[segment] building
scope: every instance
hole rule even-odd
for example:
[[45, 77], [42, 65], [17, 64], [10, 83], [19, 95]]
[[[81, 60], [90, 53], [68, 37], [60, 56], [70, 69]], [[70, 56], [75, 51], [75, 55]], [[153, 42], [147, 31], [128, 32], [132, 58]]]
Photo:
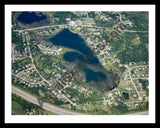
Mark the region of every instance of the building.
[[68, 24], [69, 24], [71, 20], [71, 18], [66, 18], [67, 25]]
[[70, 21], [69, 25], [74, 26], [76, 25], [76, 22], [72, 21]]

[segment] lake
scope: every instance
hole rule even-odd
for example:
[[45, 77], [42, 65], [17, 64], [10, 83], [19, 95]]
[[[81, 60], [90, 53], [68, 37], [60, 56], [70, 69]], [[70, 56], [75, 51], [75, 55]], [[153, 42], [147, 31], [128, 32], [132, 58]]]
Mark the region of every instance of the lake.
[[37, 12], [38, 13], [32, 12], [23, 12], [18, 16], [17, 20], [23, 23], [24, 24], [30, 24], [34, 22], [38, 22], [47, 18], [47, 16], [42, 14], [40, 11], [39, 13]]
[[[81, 80], [86, 79], [86, 83], [89, 83], [90, 86], [94, 87], [102, 92], [110, 91], [114, 88], [117, 87], [117, 84], [120, 79], [118, 75], [114, 75], [112, 71], [107, 71], [100, 62], [99, 60], [88, 45], [87, 46], [87, 42], [79, 35], [70, 31], [70, 30], [66, 28], [62, 30], [54, 36], [48, 39], [54, 45], [65, 47], [70, 49], [71, 51], [64, 53], [63, 58], [65, 61], [70, 62], [70, 67], [65, 66], [70, 70], [71, 70], [75, 67], [72, 67], [72, 65], [80, 66], [79, 68], [81, 69], [79, 78], [81, 78]], [[117, 81], [116, 83], [114, 82]]]
[[90, 64], [99, 63], [99, 62], [98, 58], [94, 56], [92, 51], [89, 46], [85, 45], [87, 44], [83, 38], [77, 34], [74, 33], [69, 30], [69, 29], [66, 28], [61, 31], [55, 36], [50, 39], [49, 40], [55, 45], [61, 46], [69, 48], [76, 50], [77, 50], [81, 53], [75, 52], [67, 52], [64, 56], [64, 58], [65, 60], [70, 62], [76, 60], [74, 59], [78, 59], [82, 61], [86, 61], [83, 58], [84, 55], [89, 61], [88, 64]]
[[86, 82], [89, 82], [93, 80], [94, 81], [99, 81], [105, 79], [106, 79], [106, 75], [101, 72], [95, 72], [87, 68], [84, 68], [83, 70], [86, 74]]
[[[73, 51], [69, 52], [66, 52], [63, 57], [64, 60], [70, 62], [74, 62], [76, 60], [82, 61], [88, 64], [99, 64], [99, 62], [98, 58], [94, 56], [92, 51], [91, 49], [87, 44], [83, 38], [77, 34], [74, 33], [69, 30], [70, 29], [65, 28], [56, 35], [53, 37], [49, 39], [54, 45], [61, 46], [73, 49], [79, 51], [77, 52]], [[86, 73], [86, 82], [88, 82], [92, 80], [97, 81], [102, 78], [102, 79], [106, 79], [106, 75], [100, 72], [95, 72], [90, 69], [86, 68], [82, 70]], [[84, 58], [85, 56], [86, 58], [86, 59]], [[87, 58], [87, 62], [86, 60]]]

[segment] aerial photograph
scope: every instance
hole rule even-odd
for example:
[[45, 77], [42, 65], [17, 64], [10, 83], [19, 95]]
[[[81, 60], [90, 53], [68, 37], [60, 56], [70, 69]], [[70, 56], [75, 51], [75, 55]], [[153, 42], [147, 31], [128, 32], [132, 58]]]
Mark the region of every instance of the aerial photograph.
[[11, 114], [14, 115], [148, 115], [149, 109], [149, 24], [149, 11], [12, 11], [11, 14], [11, 70], [11, 85], [12, 90], [11, 99]]

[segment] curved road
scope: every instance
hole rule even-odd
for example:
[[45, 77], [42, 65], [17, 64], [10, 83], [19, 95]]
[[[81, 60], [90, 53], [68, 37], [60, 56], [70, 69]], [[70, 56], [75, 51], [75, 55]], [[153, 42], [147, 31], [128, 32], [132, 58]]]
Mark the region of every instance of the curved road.
[[12, 87], [12, 92], [28, 101], [29, 101], [34, 104], [36, 104], [40, 106], [44, 109], [51, 112], [55, 113], [59, 115], [81, 115], [83, 114], [73, 112], [71, 111], [66, 110], [56, 106], [52, 105], [48, 103], [43, 102], [42, 104], [41, 101], [37, 98], [21, 90], [13, 86]]

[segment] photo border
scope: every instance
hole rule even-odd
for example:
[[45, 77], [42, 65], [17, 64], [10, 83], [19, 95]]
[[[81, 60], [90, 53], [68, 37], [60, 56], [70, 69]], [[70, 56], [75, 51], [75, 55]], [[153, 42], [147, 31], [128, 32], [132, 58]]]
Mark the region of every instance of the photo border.
[[[155, 123], [155, 5], [5, 5], [5, 122], [8, 123]], [[64, 116], [54, 115], [50, 116], [50, 115], [43, 116], [37, 115], [39, 116], [31, 116], [11, 115], [11, 11], [53, 11], [53, 7], [55, 12], [56, 11], [98, 11], [149, 11], [149, 85], [153, 85], [152, 86], [149, 90], [149, 115], [98, 115], [94, 116], [90, 115], [79, 115], [81, 116], [76, 115], [68, 116], [70, 115]]]

